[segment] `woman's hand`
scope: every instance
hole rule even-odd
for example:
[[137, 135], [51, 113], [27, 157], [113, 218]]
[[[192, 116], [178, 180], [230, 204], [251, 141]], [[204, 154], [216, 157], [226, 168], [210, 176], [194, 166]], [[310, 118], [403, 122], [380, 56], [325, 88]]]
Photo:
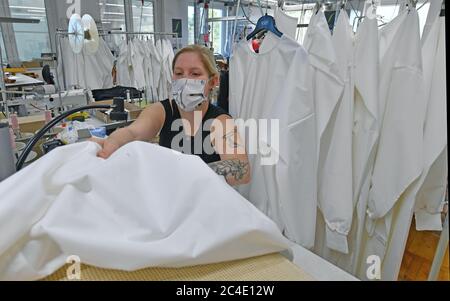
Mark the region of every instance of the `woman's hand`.
[[111, 138], [105, 139], [104, 139], [94, 138], [94, 137], [89, 139], [90, 141], [95, 142], [101, 146], [102, 148], [97, 154], [98, 157], [105, 159], [109, 158], [118, 148], [119, 150], [120, 145], [112, 139]]

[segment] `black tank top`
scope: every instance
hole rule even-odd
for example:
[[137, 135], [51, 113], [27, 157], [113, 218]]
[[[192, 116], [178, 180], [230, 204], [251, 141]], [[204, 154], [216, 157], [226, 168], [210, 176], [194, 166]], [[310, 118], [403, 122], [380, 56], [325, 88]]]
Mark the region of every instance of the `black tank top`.
[[206, 163], [210, 163], [220, 161], [220, 156], [217, 154], [212, 145], [210, 135], [210, 130], [212, 121], [221, 115], [225, 115], [229, 116], [224, 110], [212, 104], [209, 104], [208, 109], [202, 120], [201, 128], [196, 132], [195, 136], [191, 136], [185, 135], [181, 121], [181, 116], [177, 105], [172, 101], [172, 107], [168, 99], [161, 102], [165, 110], [165, 121], [160, 133], [160, 138], [159, 145], [179, 151], [186, 154], [192, 154], [197, 155]]

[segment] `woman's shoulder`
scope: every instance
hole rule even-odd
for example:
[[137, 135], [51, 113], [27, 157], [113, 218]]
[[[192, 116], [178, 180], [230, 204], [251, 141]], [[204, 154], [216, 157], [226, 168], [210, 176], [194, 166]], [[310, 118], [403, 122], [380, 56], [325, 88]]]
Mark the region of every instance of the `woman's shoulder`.
[[227, 117], [231, 118], [231, 116], [223, 109], [222, 108], [210, 103], [209, 105], [208, 112], [208, 119], [215, 118], [221, 116], [225, 118]]

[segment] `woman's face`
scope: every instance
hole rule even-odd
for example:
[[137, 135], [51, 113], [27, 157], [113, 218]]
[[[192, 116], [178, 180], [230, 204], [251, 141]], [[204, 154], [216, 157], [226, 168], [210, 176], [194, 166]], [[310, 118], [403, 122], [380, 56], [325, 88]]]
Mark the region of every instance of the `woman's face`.
[[208, 81], [204, 92], [207, 97], [211, 89], [217, 84], [217, 80], [214, 78], [209, 82], [209, 75], [200, 57], [197, 53], [193, 52], [185, 52], [180, 55], [175, 62], [173, 78], [174, 80], [183, 78], [194, 79], [202, 79]]

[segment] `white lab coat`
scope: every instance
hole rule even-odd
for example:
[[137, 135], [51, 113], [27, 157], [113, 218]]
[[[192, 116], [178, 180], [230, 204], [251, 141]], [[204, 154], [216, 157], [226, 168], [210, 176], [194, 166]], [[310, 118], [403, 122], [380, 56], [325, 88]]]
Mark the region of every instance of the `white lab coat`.
[[157, 43], [157, 49], [160, 49], [160, 56], [161, 72], [159, 92], [163, 100], [169, 98], [169, 94], [171, 87], [172, 78], [173, 74], [172, 69], [172, 63], [174, 56], [173, 48], [170, 41], [167, 39], [160, 39]]
[[414, 185], [421, 174], [423, 169], [423, 130], [426, 107], [424, 94], [419, 26], [419, 21], [417, 11], [411, 8], [400, 13], [398, 17], [380, 30], [380, 110], [381, 130], [372, 178], [372, 184], [369, 195], [366, 223], [368, 233], [363, 238], [363, 250], [359, 259], [359, 277], [366, 279], [367, 266], [366, 261], [369, 255], [377, 255], [381, 260], [382, 264], [381, 271], [383, 280], [393, 280], [397, 277], [407, 238], [417, 189]]
[[59, 49], [59, 59], [58, 72], [61, 86], [64, 87], [63, 68], [64, 63], [64, 72], [67, 90], [75, 86], [92, 90], [112, 87], [112, 69], [114, 58], [112, 54], [103, 39], [99, 39], [99, 48], [97, 52], [93, 54], [89, 54], [84, 50], [78, 54], [73, 53], [67, 38], [61, 38], [61, 49]]
[[341, 9], [332, 38], [335, 53], [339, 76], [344, 84], [344, 89], [332, 114], [329, 122], [321, 138], [319, 161], [318, 170], [319, 168], [318, 204], [324, 217], [326, 225], [325, 235], [327, 247], [342, 253], [348, 253], [347, 237], [352, 223], [353, 208], [352, 185], [352, 140], [354, 87], [353, 80], [353, 33], [350, 26], [347, 13]]
[[317, 149], [318, 153], [317, 158], [320, 150], [320, 141], [343, 90], [344, 84], [340, 78], [337, 63], [336, 55], [332, 41], [331, 36], [325, 16], [323, 12], [319, 11], [318, 13], [312, 16], [310, 23], [308, 27], [304, 42], [304, 46], [308, 53], [308, 58], [313, 69], [314, 97], [314, 102], [316, 115], [317, 141], [318, 144]]
[[165, 52], [165, 48], [164, 46], [165, 44], [162, 39], [158, 39], [156, 43], [156, 49], [159, 54], [159, 63], [161, 67], [160, 74], [160, 78], [158, 84], [158, 94], [161, 99], [159, 100], [163, 100], [168, 98], [167, 74], [165, 63], [167, 59], [167, 53]]
[[[318, 183], [318, 190], [320, 194], [324, 170], [323, 166], [326, 161], [326, 152], [329, 146], [329, 140], [325, 139], [326, 129], [330, 127], [330, 121], [344, 90], [344, 82], [340, 75], [337, 60], [336, 54], [332, 39], [325, 16], [321, 10], [317, 14], [313, 15], [307, 30], [304, 42], [305, 47], [308, 52], [310, 64], [313, 69], [312, 77], [314, 84], [313, 96], [316, 116], [317, 140], [318, 141], [316, 158], [319, 170], [317, 175]], [[325, 256], [325, 233], [333, 232], [328, 229], [322, 215], [318, 213], [317, 220], [316, 239], [314, 248], [316, 253]], [[337, 227], [336, 221], [329, 221], [335, 224], [328, 223], [334, 231]], [[330, 209], [326, 200], [325, 209]], [[318, 202], [322, 199], [318, 195]], [[332, 237], [329, 240], [331, 246]], [[337, 242], [335, 246], [337, 249]]]
[[[244, 41], [236, 45], [230, 64], [230, 113], [235, 118], [246, 120], [279, 119], [279, 141], [276, 129], [272, 134], [269, 127], [269, 134], [265, 138], [265, 133], [246, 136], [244, 129], [240, 128], [241, 137], [252, 139], [257, 138], [258, 153], [254, 154], [247, 147], [252, 171], [252, 180], [250, 184], [240, 187], [239, 191], [257, 207], [275, 221], [288, 238], [305, 247], [313, 247], [316, 210], [316, 179], [310, 175], [316, 174], [316, 139], [314, 106], [312, 96], [312, 81], [310, 65], [305, 50], [295, 41], [284, 35], [280, 38], [268, 31], [258, 54], [254, 53], [248, 41]], [[269, 163], [267, 153], [271, 155], [274, 160], [272, 165], [264, 165], [260, 163]]]
[[[77, 255], [82, 263], [102, 268], [131, 271], [149, 267], [179, 267], [233, 260], [282, 251], [289, 248], [289, 241], [282, 236], [276, 225], [260, 212], [217, 175], [197, 156], [184, 155], [162, 147], [142, 142], [135, 142], [125, 145], [106, 160], [96, 157], [99, 146], [91, 141], [58, 148], [0, 184], [0, 227], [2, 237], [0, 241], [0, 280], [35, 280], [51, 274], [63, 266], [70, 255]], [[168, 189], [168, 182], [177, 189]]]
[[134, 78], [134, 82], [132, 86], [140, 90], [147, 86], [145, 74], [145, 51], [143, 47], [143, 42], [138, 39], [134, 39], [136, 40], [130, 41], [131, 57], [131, 62], [133, 66]]
[[365, 221], [370, 183], [379, 128], [378, 123], [379, 82], [378, 25], [376, 19], [365, 18], [358, 28], [354, 41], [354, 101], [352, 154], [353, 158], [353, 201], [354, 209], [352, 226], [348, 236], [348, 244], [349, 250], [348, 255], [332, 251], [324, 252], [324, 257], [329, 261], [352, 274], [356, 274], [358, 261], [362, 243], [363, 234], [365, 230]]
[[117, 81], [118, 85], [128, 87], [132, 87], [134, 82], [134, 74], [133, 67], [131, 59], [131, 53], [130, 44], [126, 43], [128, 42], [124, 40], [120, 46], [120, 52], [119, 56], [117, 60], [116, 68], [117, 72]]
[[291, 38], [295, 40], [297, 38], [296, 37], [298, 18], [291, 16], [287, 15], [282, 9], [276, 9], [274, 13], [274, 17], [276, 25], [279, 31]]
[[446, 58], [445, 35], [445, 18], [437, 16], [430, 30], [422, 44], [423, 65], [425, 84], [425, 91], [428, 104], [424, 132], [424, 172], [421, 179], [421, 187], [418, 193], [415, 210], [416, 228], [419, 230], [442, 230], [441, 213], [444, 204], [444, 200], [447, 183], [448, 168], [447, 155], [447, 117], [446, 102], [447, 98], [446, 91]]

